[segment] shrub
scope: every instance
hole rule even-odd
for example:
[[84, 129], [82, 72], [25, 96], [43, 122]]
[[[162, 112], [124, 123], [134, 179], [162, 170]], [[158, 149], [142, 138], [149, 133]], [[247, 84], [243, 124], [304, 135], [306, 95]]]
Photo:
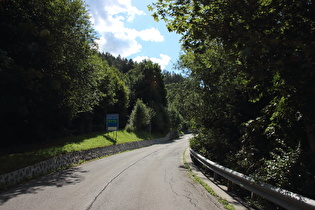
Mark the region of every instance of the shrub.
[[136, 103], [130, 116], [129, 121], [126, 127], [126, 129], [128, 132], [133, 131], [145, 131], [148, 126], [149, 125], [154, 114], [153, 110], [145, 105], [141, 99], [137, 99]]

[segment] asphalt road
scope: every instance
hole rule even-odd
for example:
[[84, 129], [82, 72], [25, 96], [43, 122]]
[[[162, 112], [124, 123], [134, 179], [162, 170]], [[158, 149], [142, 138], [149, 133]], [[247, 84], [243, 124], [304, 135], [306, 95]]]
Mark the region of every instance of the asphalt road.
[[223, 209], [221, 205], [201, 186], [188, 177], [187, 171], [184, 166], [182, 160], [183, 153], [188, 146], [188, 140], [191, 136], [187, 135], [179, 139], [169, 142], [118, 154], [84, 164], [43, 177], [39, 178], [3, 193], [0, 196], [0, 209], [25, 210], [30, 209], [34, 210], [39, 209], [73, 209], [77, 210], [102, 209], [119, 209], [124, 210], [133, 209], [137, 210], [144, 209], [156, 209], [167, 210], [186, 209], [190, 210], [195, 209]]

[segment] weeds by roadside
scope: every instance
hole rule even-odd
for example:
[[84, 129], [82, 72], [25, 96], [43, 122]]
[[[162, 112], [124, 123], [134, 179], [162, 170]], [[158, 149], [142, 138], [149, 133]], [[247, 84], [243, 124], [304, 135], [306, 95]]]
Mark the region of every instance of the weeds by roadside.
[[185, 155], [186, 151], [184, 151], [183, 155], [183, 159], [184, 165], [188, 171], [189, 178], [190, 177], [191, 177], [193, 181], [198, 183], [202, 185], [211, 195], [217, 198], [219, 202], [223, 205], [225, 209], [230, 210], [235, 210], [235, 207], [232, 205], [226, 200], [222, 198], [214, 192], [214, 190], [210, 187], [201, 179], [195, 174], [194, 174], [186, 160]]

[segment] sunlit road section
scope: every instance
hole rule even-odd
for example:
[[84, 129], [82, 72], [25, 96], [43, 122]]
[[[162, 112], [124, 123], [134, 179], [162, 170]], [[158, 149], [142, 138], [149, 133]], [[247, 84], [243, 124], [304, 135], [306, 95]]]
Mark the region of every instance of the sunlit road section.
[[41, 210], [48, 209], [61, 209], [90, 210], [99, 209], [103, 210], [107, 209], [124, 210], [132, 209], [136, 210], [145, 209], [153, 210], [200, 209], [223, 209], [221, 205], [201, 186], [193, 181], [188, 175], [183, 163], [182, 158], [183, 153], [187, 148], [189, 144], [188, 140], [192, 135], [186, 135], [178, 139], [172, 141], [111, 156], [90, 162], [37, 179], [5, 192], [0, 195], [0, 209], [10, 209], [14, 210], [23, 209]]

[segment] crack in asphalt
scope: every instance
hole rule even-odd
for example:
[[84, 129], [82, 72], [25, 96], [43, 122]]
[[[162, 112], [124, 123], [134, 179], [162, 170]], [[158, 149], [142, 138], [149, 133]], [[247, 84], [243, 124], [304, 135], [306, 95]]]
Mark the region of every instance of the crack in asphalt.
[[135, 162], [124, 169], [120, 172], [107, 183], [104, 187], [95, 197], [91, 203], [86, 209], [86, 210], [90, 210], [91, 209], [93, 205], [101, 194], [102, 194], [111, 183], [123, 173], [130, 168], [136, 164], [149, 156], [154, 154], [155, 153], [156, 153], [161, 150], [165, 148], [161, 148], [141, 158]]
[[[194, 207], [200, 209], [197, 206], [197, 205], [190, 196], [191, 194], [191, 192], [189, 192], [186, 190], [185, 190], [188, 194], [189, 195], [184, 194], [180, 194], [176, 192], [173, 185], [174, 181], [174, 180], [173, 176], [170, 180], [169, 178], [168, 184], [169, 184], [172, 191], [176, 196], [184, 197], [184, 198], [188, 199], [188, 200]], [[166, 172], [165, 174], [165, 180], [166, 178]]]

